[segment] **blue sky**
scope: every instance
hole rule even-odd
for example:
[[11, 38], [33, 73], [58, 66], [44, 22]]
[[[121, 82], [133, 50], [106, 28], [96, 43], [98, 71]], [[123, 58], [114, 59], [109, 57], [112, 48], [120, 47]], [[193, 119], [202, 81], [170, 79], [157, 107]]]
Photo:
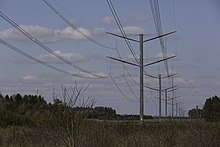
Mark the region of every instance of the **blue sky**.
[[[139, 103], [137, 99], [139, 95], [138, 79], [139, 69], [131, 66], [126, 66], [132, 76], [132, 80], [125, 71], [120, 63], [107, 59], [106, 56], [118, 57], [116, 51], [101, 47], [86, 39], [68, 25], [54, 13], [51, 10], [42, 0], [0, 0], [0, 11], [2, 12], [37, 39], [59, 55], [70, 61], [76, 65], [93, 73], [108, 77], [103, 79], [94, 79], [74, 77], [61, 73], [52, 70], [34, 62], [1, 44], [0, 65], [1, 70], [0, 75], [0, 90], [3, 95], [20, 93], [25, 94], [42, 94], [47, 101], [52, 101], [52, 92], [55, 87], [57, 94], [61, 93], [61, 84], [65, 85], [67, 88], [74, 84], [75, 80], [81, 86], [86, 87], [89, 83], [89, 87], [84, 96], [97, 100], [95, 107], [99, 105], [113, 107], [118, 113], [139, 114]], [[205, 99], [215, 95], [220, 96], [220, 66], [218, 61], [220, 53], [220, 21], [219, 17], [220, 11], [220, 2], [217, 0], [177, 0], [163, 1], [159, 1], [163, 32], [177, 31], [177, 33], [171, 36], [165, 37], [167, 50], [169, 55], [177, 54], [177, 59], [168, 61], [171, 73], [173, 68], [173, 72], [179, 74], [174, 79], [175, 85], [178, 85], [178, 90], [175, 91], [175, 95], [181, 97], [176, 100], [181, 103], [181, 107], [186, 111], [198, 105], [201, 107]], [[70, 21], [82, 32], [96, 41], [100, 43], [113, 48], [117, 47], [121, 56], [132, 62], [131, 55], [123, 39], [108, 35], [104, 32], [120, 33], [119, 32], [106, 1], [100, 0], [94, 0], [90, 1], [86, 0], [61, 0], [47, 0], [52, 4]], [[138, 34], [143, 33], [146, 39], [155, 36], [156, 32], [150, 7], [149, 0], [119, 0], [121, 1], [112, 0], [124, 28], [129, 37], [138, 39]], [[4, 19], [0, 18], [0, 38], [15, 46], [21, 50], [42, 61], [69, 72], [91, 77], [91, 75], [84, 73], [65, 64], [17, 31], [9, 24]], [[153, 97], [158, 97], [158, 93], [145, 88], [145, 114], [158, 115], [158, 100]], [[154, 41], [144, 44], [144, 53], [145, 63], [152, 62], [154, 58], [161, 57], [161, 51], [159, 41]], [[162, 63], [145, 69], [148, 73], [157, 76], [159, 73], [165, 75], [164, 63]], [[109, 73], [114, 77], [117, 84], [128, 97], [137, 102], [132, 102], [124, 97], [117, 89], [109, 77]], [[144, 82], [154, 88], [158, 88], [158, 81], [146, 77]], [[138, 44], [131, 42], [136, 54], [139, 54]], [[135, 94], [133, 94], [127, 85], [122, 75], [126, 76], [129, 84]], [[165, 87], [169, 87], [169, 80], [164, 80], [162, 84]], [[171, 110], [169, 105], [169, 115]]]

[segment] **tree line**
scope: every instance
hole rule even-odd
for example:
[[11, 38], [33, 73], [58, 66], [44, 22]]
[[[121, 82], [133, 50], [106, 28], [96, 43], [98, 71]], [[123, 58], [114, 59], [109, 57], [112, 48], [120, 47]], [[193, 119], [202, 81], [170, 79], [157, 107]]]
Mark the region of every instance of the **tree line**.
[[208, 121], [220, 121], [220, 98], [216, 96], [212, 96], [214, 97], [211, 97], [207, 99], [206, 100], [204, 105], [202, 109], [199, 109], [197, 105], [196, 108], [189, 110], [188, 114], [190, 118], [202, 118]]
[[111, 119], [116, 118], [116, 111], [113, 109], [109, 107], [95, 107], [93, 108], [92, 106], [82, 107], [76, 106], [78, 107], [71, 107], [65, 104], [65, 103], [58, 99], [54, 99], [54, 103], [48, 103], [42, 96], [38, 95], [25, 95], [23, 96], [19, 94], [11, 95], [13, 96], [7, 96], [9, 95], [4, 96], [0, 93], [0, 125], [2, 126], [13, 125], [20, 125], [35, 126], [38, 124], [44, 123], [48, 121], [49, 119], [53, 122], [52, 118], [58, 118], [63, 119], [65, 113], [69, 113], [69, 117], [71, 117], [70, 113], [76, 117], [91, 119]]
[[[38, 95], [26, 95], [22, 96], [21, 94], [17, 94], [10, 96], [4, 96], [0, 93], [0, 126], [16, 125], [23, 126], [39, 126], [47, 123], [49, 124], [57, 122], [63, 124], [64, 119], [66, 121], [71, 119], [69, 118], [80, 119], [88, 119], [111, 120], [138, 120], [140, 115], [120, 115], [115, 112], [117, 111], [110, 107], [101, 107], [103, 106], [94, 107], [90, 105], [78, 106], [74, 106], [68, 105], [64, 102], [59, 99], [54, 99], [53, 103], [48, 103], [42, 96]], [[144, 115], [145, 119], [154, 118], [151, 116], [145, 116]], [[54, 124], [59, 125], [61, 124]]]

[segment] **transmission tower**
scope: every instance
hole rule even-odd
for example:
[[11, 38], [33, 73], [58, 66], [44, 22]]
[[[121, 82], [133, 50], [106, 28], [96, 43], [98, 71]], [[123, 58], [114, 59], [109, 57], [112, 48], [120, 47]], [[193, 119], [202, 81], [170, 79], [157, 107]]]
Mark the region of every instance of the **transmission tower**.
[[163, 37], [174, 33], [177, 31], [173, 31], [173, 32], [168, 33], [157, 36], [146, 40], [143, 39], [143, 34], [139, 34], [139, 40], [137, 40], [123, 36], [122, 36], [115, 34], [107, 32], [108, 34], [112, 35], [128, 40], [139, 43], [140, 51], [140, 55], [139, 64], [130, 62], [116, 58], [112, 57], [107, 57], [113, 60], [115, 60], [123, 63], [132, 65], [133, 66], [139, 67], [140, 73], [140, 121], [143, 122], [144, 116], [144, 67], [146, 67], [160, 62], [165, 61], [172, 58], [176, 57], [177, 56], [173, 56], [166, 58], [150, 63], [144, 65], [143, 60], [144, 53], [143, 48], [144, 43], [147, 42]]

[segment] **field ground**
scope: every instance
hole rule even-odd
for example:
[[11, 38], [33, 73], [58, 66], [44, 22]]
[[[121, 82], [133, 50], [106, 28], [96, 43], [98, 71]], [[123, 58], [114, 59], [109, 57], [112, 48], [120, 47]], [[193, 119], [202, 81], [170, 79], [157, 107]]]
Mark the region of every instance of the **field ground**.
[[[186, 120], [182, 121], [180, 120], [176, 121], [172, 120], [153, 121], [147, 122], [147, 121], [143, 123], [126, 121], [126, 122], [111, 121], [83, 120], [78, 125], [78, 126], [71, 130], [72, 136], [74, 139], [74, 144], [78, 147], [101, 147], [105, 146], [114, 147], [178, 147], [220, 147], [220, 123], [216, 122], [207, 122], [200, 120]], [[51, 128], [49, 127], [30, 127], [8, 126], [9, 127], [0, 128], [0, 146], [21, 147], [35, 147], [42, 146], [49, 147], [53, 146], [56, 147], [69, 146], [70, 134], [62, 127]]]

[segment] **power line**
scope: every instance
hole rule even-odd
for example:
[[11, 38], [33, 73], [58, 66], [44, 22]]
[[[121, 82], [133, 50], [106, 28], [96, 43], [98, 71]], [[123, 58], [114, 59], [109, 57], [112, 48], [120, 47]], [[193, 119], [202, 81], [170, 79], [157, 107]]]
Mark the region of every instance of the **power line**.
[[125, 81], [127, 84], [132, 94], [133, 94], [136, 99], [138, 99], [137, 95], [136, 95], [131, 87], [131, 86], [128, 81], [124, 74], [123, 73], [123, 78], [124, 76]]
[[[162, 33], [162, 28], [160, 14], [160, 10], [158, 0], [149, 0], [151, 8], [152, 13], [154, 20], [155, 25], [158, 35], [161, 35]], [[162, 52], [163, 58], [166, 58], [167, 53], [167, 49], [166, 49], [163, 37], [160, 38], [160, 43]], [[169, 71], [168, 62], [166, 61], [164, 61], [165, 68], [168, 75], [169, 75]]]
[[61, 6], [61, 10], [62, 9], [71, 16], [75, 17], [77, 20], [77, 24], [79, 20], [79, 23], [86, 26], [91, 28], [91, 26], [90, 26], [81, 20], [76, 16], [74, 15], [67, 9], [59, 2], [56, 0], [53, 1], [56, 3], [60, 8]]
[[133, 100], [128, 97], [120, 88], [113, 78], [112, 78], [111, 74], [110, 77], [113, 82], [113, 83], [120, 93], [127, 99], [132, 102], [138, 102], [138, 100]]
[[98, 77], [103, 78], [102, 76], [98, 75], [81, 68], [58, 54], [52, 50], [44, 44], [38, 40], [30, 34], [27, 32], [21, 27], [13, 21], [3, 13], [0, 10], [0, 16], [6, 21], [10, 24], [20, 32], [32, 41], [48, 52], [56, 57], [65, 63], [69, 65], [74, 68], [86, 73], [90, 74], [90, 75]]
[[[124, 63], [122, 63], [123, 67], [123, 76], [122, 76], [124, 79], [128, 87], [136, 99], [138, 99], [136, 95], [132, 89], [125, 75], [124, 74], [124, 70], [126, 70], [126, 73], [127, 71], [129, 77], [136, 83], [136, 81], [135, 81], [130, 73]], [[116, 46], [116, 51], [120, 59], [121, 59], [121, 56]], [[115, 86], [118, 87], [117, 89], [119, 90], [120, 94], [121, 92], [120, 91], [122, 91], [118, 89], [120, 87], [116, 86], [118, 85]], [[126, 99], [128, 96], [125, 96]], [[126, 94], [122, 94], [123, 96]]]
[[[128, 81], [125, 75], [124, 76], [124, 72], [123, 72], [123, 76], [122, 76], [124, 79], [128, 87], [136, 99], [138, 99], [138, 98], [131, 87], [131, 86]], [[123, 62], [123, 64], [123, 71], [124, 71], [125, 67], [127, 71], [127, 68], [125, 66]], [[112, 57], [108, 57], [108, 58], [113, 59]], [[111, 68], [111, 67], [110, 66], [110, 68]], [[110, 74], [111, 76], [111, 73]], [[112, 78], [113, 78], [113, 77], [112, 76]]]
[[[131, 46], [129, 41], [127, 41], [131, 38], [128, 39], [126, 34], [121, 23], [116, 11], [113, 4], [112, 4], [111, 0], [107, 0], [108, 5], [115, 20], [118, 26], [120, 31], [121, 31], [122, 37], [123, 38], [124, 38], [127, 45], [130, 50], [130, 51], [132, 54], [137, 63], [139, 63], [139, 62], [133, 49], [132, 46]], [[159, 36], [162, 36], [162, 30], [159, 32], [161, 32]], [[136, 42], [138, 41], [135, 40], [131, 40]], [[149, 40], [145, 40], [145, 42], [147, 41], [151, 41]], [[117, 35], [113, 34], [116, 36], [119, 36]], [[135, 83], [137, 83], [136, 80]], [[108, 33], [111, 34], [113, 33]], [[173, 33], [172, 31], [171, 33]], [[152, 39], [154, 39], [153, 37]], [[144, 72], [146, 72], [145, 70]], [[165, 59], [165, 56], [164, 57]]]
[[[143, 106], [144, 108], [143, 99], [144, 93], [143, 89], [144, 85], [143, 84], [144, 80], [143, 76], [144, 70], [142, 69], [146, 66], [147, 66], [167, 60], [171, 58], [176, 57], [174, 56], [167, 58], [162, 59], [158, 61], [155, 61], [155, 62], [144, 65], [143, 62], [143, 42], [144, 44], [143, 38], [143, 34], [139, 34], [140, 40], [139, 42], [140, 46], [140, 65], [139, 65], [129, 62], [119, 59], [111, 57], [107, 57], [109, 58], [123, 63], [124, 64], [129, 64], [134, 66], [138, 66], [140, 69], [140, 121], [143, 121], [143, 113], [144, 115]], [[152, 38], [154, 39], [150, 39], [148, 40], [153, 40], [164, 36], [165, 35], [160, 35], [157, 37]], [[115, 35], [122, 38], [124, 38], [124, 36], [121, 36]], [[168, 33], [167, 35], [171, 34], [172, 33]], [[146, 43], [148, 41], [147, 39]]]
[[124, 38], [125, 41], [129, 49], [137, 63], [139, 63], [138, 59], [135, 52], [132, 47], [132, 46], [128, 40], [127, 38], [126, 40], [127, 36], [124, 30], [120, 20], [114, 7], [113, 2], [112, 4], [111, 0], [107, 0], [108, 5], [112, 14], [121, 33]]
[[[123, 67], [126, 71], [128, 74], [128, 75], [133, 81], [135, 83], [138, 85], [139, 85], [136, 81], [135, 79], [134, 81], [134, 78], [132, 76], [124, 63], [122, 63]], [[117, 48], [116, 51], [116, 52], [119, 58], [121, 59], [121, 56]]]
[[[113, 83], [120, 93], [127, 99], [134, 102], [136, 100], [131, 100], [120, 88], [117, 84], [114, 79], [111, 75], [111, 64], [110, 67], [110, 75], [111, 79], [113, 82]], [[127, 85], [130, 90], [136, 99], [138, 99], [135, 93], [131, 87], [125, 75], [124, 74], [123, 72], [123, 76], [122, 76], [126, 82]], [[133, 78], [129, 71], [128, 70], [124, 63], [122, 63], [123, 67], [123, 69], [125, 69], [131, 79], [136, 82]], [[117, 45], [116, 47], [116, 51], [120, 59], [121, 59], [121, 56], [117, 48]]]
[[0, 38], [0, 43], [6, 46], [16, 52], [19, 53], [19, 54], [24, 56], [35, 62], [40, 64], [46, 67], [59, 72], [70, 75], [71, 76], [79, 77], [84, 78], [90, 78], [92, 77], [88, 77], [78, 74], [74, 74], [64, 70], [58, 68], [44, 62], [24, 52], [16, 47], [1, 39]]
[[[120, 31], [122, 35], [123, 36], [126, 43], [131, 53], [138, 64], [139, 64], [138, 58], [137, 57], [132, 47], [132, 46], [128, 40], [127, 38], [126, 40], [127, 36], [124, 30], [118, 15], [117, 14], [117, 13], [112, 2], [111, 1], [111, 0], [108, 1], [108, 0], [107, 1], [107, 3], [113, 16]], [[128, 87], [134, 96], [138, 99], [136, 95], [132, 89], [125, 75], [123, 75], [123, 77]], [[124, 64], [125, 63], [122, 63], [123, 67], [123, 69], [125, 69], [131, 79], [136, 83], [137, 83], [133, 78], [127, 68]], [[117, 48], [116, 51], [120, 59], [121, 59], [121, 56]]]
[[107, 49], [114, 50], [115, 50], [114, 48], [110, 47], [109, 47], [98, 42], [87, 35], [78, 29], [77, 26], [76, 26], [71, 22], [62, 14], [50, 3], [46, 0], [43, 0], [46, 5], [49, 6], [50, 9], [53, 10], [54, 13], [56, 14], [71, 27], [84, 37], [88, 39], [90, 41], [97, 45], [98, 45]]
[[[129, 62], [119, 59], [111, 57], [108, 58], [124, 63], [129, 64], [134, 66], [138, 66], [140, 70], [140, 119], [141, 123], [143, 121], [144, 111], [144, 99], [143, 101], [144, 97], [144, 67], [147, 66], [169, 59], [170, 58], [159, 60], [161, 61], [157, 61], [150, 64], [144, 65], [143, 62], [143, 53], [144, 55], [143, 48], [144, 41], [143, 38], [143, 34], [139, 34], [139, 38], [140, 52], [140, 63], [139, 65]], [[156, 39], [161, 37], [163, 36], [159, 36], [155, 38], [153, 39]], [[124, 36], [121, 37], [124, 38]], [[130, 40], [129, 37], [128, 40]], [[117, 36], [120, 37], [122, 36]]]

